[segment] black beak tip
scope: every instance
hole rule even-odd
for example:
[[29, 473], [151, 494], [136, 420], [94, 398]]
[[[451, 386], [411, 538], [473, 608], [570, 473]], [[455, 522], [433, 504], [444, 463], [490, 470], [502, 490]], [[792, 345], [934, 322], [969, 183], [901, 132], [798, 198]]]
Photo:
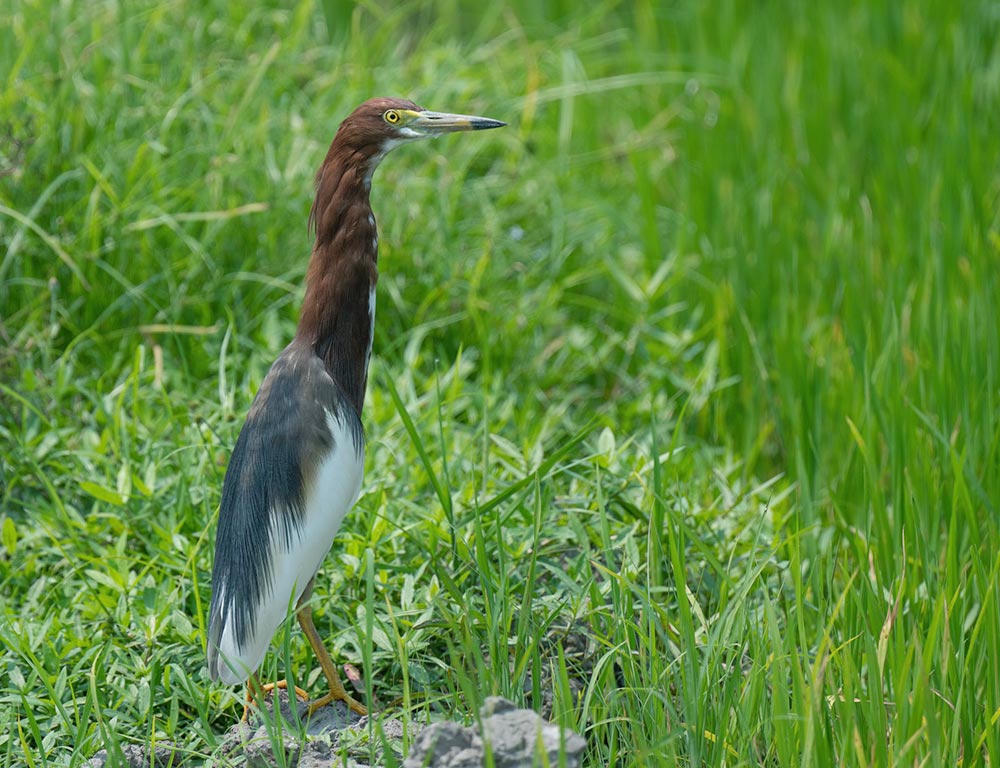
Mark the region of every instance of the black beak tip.
[[483, 130], [497, 128], [507, 126], [506, 122], [501, 121], [489, 118], [476, 118], [472, 123], [472, 128], [475, 130]]

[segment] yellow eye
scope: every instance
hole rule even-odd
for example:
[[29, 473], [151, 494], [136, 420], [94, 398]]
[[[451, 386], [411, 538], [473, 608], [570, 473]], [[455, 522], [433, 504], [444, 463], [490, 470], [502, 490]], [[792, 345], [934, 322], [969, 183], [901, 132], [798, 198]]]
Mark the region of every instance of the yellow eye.
[[400, 116], [398, 112], [392, 109], [390, 109], [384, 113], [383, 117], [386, 122], [390, 124], [396, 124], [400, 121]]

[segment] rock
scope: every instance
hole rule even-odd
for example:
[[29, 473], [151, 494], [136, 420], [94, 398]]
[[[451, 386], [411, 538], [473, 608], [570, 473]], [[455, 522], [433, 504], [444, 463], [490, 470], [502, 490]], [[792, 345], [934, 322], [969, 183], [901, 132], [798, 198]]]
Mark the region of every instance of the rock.
[[[368, 719], [357, 716], [341, 703], [330, 705], [307, 717], [305, 704], [297, 703], [294, 712], [284, 689], [277, 696], [281, 718], [274, 717], [271, 702], [266, 713], [252, 716], [252, 723], [235, 723], [226, 734], [212, 764], [269, 768], [275, 765], [292, 765], [298, 768], [328, 768], [333, 764], [350, 768], [373, 768], [384, 764], [384, 741], [376, 736], [374, 756], [370, 753], [367, 741]], [[581, 736], [544, 720], [532, 710], [518, 708], [512, 702], [496, 697], [487, 699], [481, 711], [481, 730], [451, 722], [438, 722], [419, 730], [403, 768], [482, 768], [488, 748], [492, 754], [494, 768], [533, 768], [536, 764], [579, 768], [587, 744]], [[88, 768], [105, 768], [121, 765], [131, 768], [191, 768], [202, 765], [189, 752], [168, 744], [159, 744], [153, 749], [132, 744], [121, 748], [123, 763], [103, 750], [88, 761]], [[382, 720], [381, 728], [398, 764], [400, 756], [397, 750], [404, 736], [402, 723], [397, 720]], [[346, 763], [340, 756], [346, 752]]]
[[152, 749], [152, 756], [148, 747], [136, 745], [127, 745], [120, 748], [121, 756], [125, 762], [120, 761], [116, 754], [113, 759], [106, 749], [100, 751], [87, 762], [88, 768], [105, 768], [109, 766], [121, 766], [125, 768], [149, 768], [152, 764], [156, 768], [179, 768], [184, 765], [182, 754], [172, 744], [159, 744]]
[[[323, 707], [309, 718], [306, 705], [297, 701], [294, 713], [286, 692], [280, 689], [277, 698], [281, 717], [279, 722], [273, 711], [273, 698], [268, 702], [266, 713], [251, 714], [251, 723], [237, 722], [227, 731], [213, 761], [206, 763], [192, 757], [190, 751], [180, 749], [170, 744], [159, 744], [154, 748], [131, 744], [120, 749], [124, 761], [102, 749], [87, 764], [88, 768], [151, 768], [193, 768], [205, 765], [238, 765], [253, 768], [270, 768], [276, 765], [292, 765], [298, 768], [329, 768], [334, 764], [348, 768], [366, 768], [383, 765], [383, 739], [375, 737], [374, 763], [370, 761], [371, 755], [367, 743], [352, 750], [352, 736], [361, 741], [367, 736], [368, 722], [339, 702]], [[402, 744], [403, 726], [398, 720], [385, 719], [381, 723], [381, 730], [390, 745]], [[346, 739], [347, 763], [341, 763], [342, 739]], [[400, 762], [402, 756], [396, 748], [395, 765]]]
[[[481, 712], [482, 735], [474, 727], [464, 727], [452, 722], [438, 722], [427, 727], [418, 735], [404, 764], [404, 768], [479, 768], [485, 764], [485, 752], [487, 748], [492, 752], [494, 768], [530, 768], [538, 763], [569, 768], [578, 768], [587, 743], [581, 736], [544, 720], [532, 710], [518, 709], [513, 703], [498, 697], [487, 698]], [[542, 762], [538, 759], [543, 753], [547, 762]], [[560, 753], [564, 756], [564, 762], [560, 763]]]
[[[278, 690], [278, 699], [282, 724], [280, 728], [276, 725], [271, 702], [266, 716], [257, 715], [252, 717], [252, 724], [238, 723], [229, 729], [222, 742], [222, 753], [236, 762], [254, 768], [270, 768], [275, 765], [293, 765], [299, 768], [328, 768], [335, 762], [340, 766], [341, 740], [368, 734], [368, 719], [357, 715], [341, 702], [331, 704], [308, 716], [306, 703], [297, 702], [294, 714], [285, 690]], [[381, 738], [375, 737], [375, 762], [369, 762], [369, 750], [367, 745], [354, 750], [347, 741], [347, 768], [358, 768], [382, 765], [383, 744]], [[387, 741], [402, 741], [404, 728], [398, 720], [383, 720], [380, 725]], [[296, 723], [303, 723], [304, 734]], [[285, 754], [276, 755], [276, 747]], [[395, 754], [397, 762], [402, 756]]]

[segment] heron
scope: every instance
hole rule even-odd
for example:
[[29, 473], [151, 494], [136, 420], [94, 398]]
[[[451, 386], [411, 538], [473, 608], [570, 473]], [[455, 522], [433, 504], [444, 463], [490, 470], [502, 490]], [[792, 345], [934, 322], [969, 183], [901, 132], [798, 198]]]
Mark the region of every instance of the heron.
[[[223, 481], [214, 556], [207, 642], [207, 661], [210, 678], [229, 685], [248, 684], [248, 705], [259, 667], [278, 628], [292, 608], [326, 678], [328, 693], [308, 703], [308, 712], [338, 700], [362, 716], [368, 709], [347, 693], [313, 620], [310, 600], [317, 573], [346, 515], [358, 499], [363, 478], [365, 445], [362, 417], [373, 338], [376, 301], [378, 235], [370, 198], [373, 173], [387, 154], [402, 144], [454, 132], [499, 128], [506, 123], [486, 117], [429, 111], [404, 98], [375, 98], [362, 103], [341, 123], [315, 179], [315, 196], [308, 221], [315, 239], [306, 274], [304, 299], [295, 336], [273, 363], [257, 391], [232, 452]], [[262, 689], [288, 686], [285, 680]]]

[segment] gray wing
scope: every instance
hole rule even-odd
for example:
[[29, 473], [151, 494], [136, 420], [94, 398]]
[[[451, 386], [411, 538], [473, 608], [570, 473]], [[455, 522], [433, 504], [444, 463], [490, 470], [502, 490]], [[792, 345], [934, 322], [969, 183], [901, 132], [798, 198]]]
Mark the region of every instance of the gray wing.
[[[353, 408], [340, 397], [336, 386], [319, 359], [288, 346], [271, 367], [254, 400], [231, 456], [223, 484], [212, 576], [212, 599], [209, 612], [207, 653], [210, 678], [234, 684], [242, 681], [219, 655], [224, 631], [230, 633], [237, 649], [245, 649], [261, 627], [256, 626], [262, 606], [271, 598], [276, 553], [292, 551], [293, 542], [302, 531], [307, 503], [307, 493], [321, 459], [333, 453], [335, 439], [349, 436], [358, 452], [364, 447], [360, 420]], [[329, 414], [333, 414], [348, 427], [337, 436], [329, 427]], [[270, 628], [264, 643], [268, 643], [274, 628]]]

